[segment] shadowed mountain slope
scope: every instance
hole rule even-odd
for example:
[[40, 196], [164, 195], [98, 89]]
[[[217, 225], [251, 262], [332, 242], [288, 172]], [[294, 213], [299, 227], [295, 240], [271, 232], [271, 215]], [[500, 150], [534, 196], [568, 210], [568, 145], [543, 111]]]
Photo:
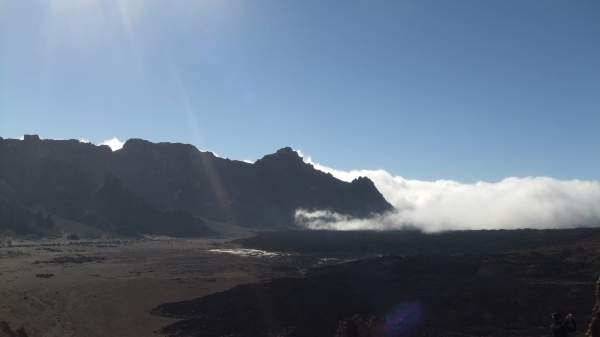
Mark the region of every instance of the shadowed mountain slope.
[[[73, 140], [42, 140], [37, 136], [26, 136], [24, 140], [0, 139], [0, 200], [5, 202], [3, 214], [8, 214], [8, 207], [18, 213], [23, 209], [100, 228], [105, 231], [127, 234], [153, 233], [184, 236], [209, 234], [210, 230], [205, 225], [206, 221], [222, 222], [254, 228], [277, 228], [293, 226], [295, 209], [326, 209], [358, 217], [384, 212], [392, 208], [367, 178], [358, 179], [350, 183], [343, 182], [306, 164], [292, 148], [284, 148], [251, 164], [217, 157], [210, 152], [200, 151], [191, 145], [175, 143], [153, 143], [139, 139], [132, 139], [126, 142], [122, 149], [114, 152], [106, 146], [98, 146]], [[0, 231], [10, 229], [0, 226]]]

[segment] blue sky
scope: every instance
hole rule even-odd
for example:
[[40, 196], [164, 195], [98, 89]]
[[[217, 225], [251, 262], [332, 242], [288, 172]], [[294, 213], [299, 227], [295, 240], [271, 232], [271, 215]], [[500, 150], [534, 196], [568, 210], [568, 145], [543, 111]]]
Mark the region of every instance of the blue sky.
[[562, 179], [600, 179], [600, 2], [592, 0], [570, 1], [426, 1], [310, 1], [261, 0], [253, 1], [63, 0], [0, 0], [0, 136], [16, 138], [25, 133], [38, 133], [44, 138], [84, 138], [98, 143], [113, 137], [185, 142], [236, 159], [255, 159], [282, 146], [292, 146], [312, 156], [316, 161], [340, 169], [383, 168], [395, 174], [417, 179], [498, 180], [508, 176], [550, 176]]

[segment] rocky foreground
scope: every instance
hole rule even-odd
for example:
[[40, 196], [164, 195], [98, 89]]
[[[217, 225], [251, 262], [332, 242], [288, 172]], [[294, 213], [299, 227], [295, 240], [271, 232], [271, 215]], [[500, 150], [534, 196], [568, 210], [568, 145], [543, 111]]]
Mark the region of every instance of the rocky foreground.
[[[306, 236], [319, 235], [331, 245], [311, 246], [314, 251], [332, 251], [332, 245], [338, 252], [369, 251], [369, 243], [395, 236], [398, 243], [403, 234], [414, 240], [404, 248], [386, 244], [371, 247], [386, 247], [397, 254], [378, 256], [336, 265], [311, 269], [305, 277], [282, 278], [260, 283], [241, 285], [227, 291], [187, 301], [164, 304], [152, 310], [157, 315], [179, 318], [178, 322], [165, 327], [160, 331], [171, 336], [324, 336], [459, 336], [464, 337], [487, 336], [549, 336], [550, 314], [557, 311], [575, 314], [579, 323], [579, 335], [584, 335], [594, 303], [594, 283], [600, 272], [600, 243], [597, 230], [566, 230], [562, 231], [517, 231], [448, 233], [440, 236], [415, 238], [416, 233], [362, 233], [362, 238], [348, 232], [337, 241], [329, 234], [305, 233]], [[270, 233], [243, 241], [260, 247], [285, 245], [287, 233]], [[305, 237], [289, 243], [294, 249], [309, 254], [308, 244], [316, 242]], [[480, 244], [455, 246], [466, 238], [472, 240], [479, 237]], [[408, 253], [418, 249], [419, 254]]]
[[[246, 239], [177, 239], [167, 238], [80, 240], [3, 240], [0, 249], [0, 337], [207, 336], [332, 336], [462, 336], [548, 336], [551, 312], [559, 311], [575, 313], [579, 327], [577, 336], [583, 336], [592, 317], [595, 281], [600, 274], [600, 229], [576, 229], [557, 231], [503, 231], [457, 232], [431, 236], [413, 232], [377, 233], [370, 232], [350, 233], [302, 232], [267, 233]], [[596, 322], [589, 335], [598, 336]]]

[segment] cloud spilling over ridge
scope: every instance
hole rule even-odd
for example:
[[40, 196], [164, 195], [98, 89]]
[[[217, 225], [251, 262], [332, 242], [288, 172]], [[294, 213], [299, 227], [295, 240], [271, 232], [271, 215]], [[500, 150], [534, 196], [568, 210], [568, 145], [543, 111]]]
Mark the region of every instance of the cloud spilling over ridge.
[[309, 212], [305, 210], [298, 210], [296, 214], [297, 221], [313, 229], [328, 229], [345, 230], [368, 229], [383, 230], [416, 227], [428, 232], [463, 229], [562, 228], [584, 226], [600, 226], [600, 181], [560, 180], [548, 177], [509, 177], [497, 182], [487, 182], [465, 183], [449, 180], [426, 181], [409, 179], [399, 176], [395, 176], [384, 170], [367, 170], [341, 171], [313, 162], [311, 158], [303, 156], [305, 161], [311, 164], [317, 169], [331, 174], [340, 180], [349, 181], [361, 176], [365, 176], [371, 179], [382, 194], [397, 209], [387, 214], [367, 219], [355, 219], [326, 211]]
[[114, 151], [118, 150], [122, 148], [124, 144], [124, 142], [115, 137], [106, 140], [101, 143], [101, 145], [106, 145], [108, 146]]

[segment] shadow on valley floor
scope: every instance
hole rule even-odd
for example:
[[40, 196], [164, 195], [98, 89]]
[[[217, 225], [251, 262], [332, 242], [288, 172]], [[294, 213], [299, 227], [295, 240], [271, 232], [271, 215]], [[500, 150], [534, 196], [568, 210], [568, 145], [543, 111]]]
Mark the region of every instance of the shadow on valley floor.
[[172, 336], [304, 336], [308, 337], [419, 336], [543, 336], [549, 333], [549, 314], [554, 311], [573, 312], [578, 318], [581, 330], [585, 330], [593, 303], [594, 282], [600, 270], [600, 243], [597, 230], [534, 231], [458, 232], [426, 237], [418, 233], [338, 233], [324, 232], [268, 233], [242, 242], [254, 248], [301, 251], [307, 253], [325, 252], [332, 253], [370, 253], [377, 251], [405, 255], [369, 258], [343, 264], [312, 269], [306, 277], [278, 279], [264, 283], [241, 285], [227, 291], [188, 301], [164, 304], [154, 309], [152, 313], [181, 319], [175, 323], [163, 328], [162, 332]]
[[309, 254], [385, 254], [408, 255], [459, 254], [487, 254], [519, 249], [531, 249], [541, 247], [550, 247], [589, 240], [600, 240], [600, 228], [579, 228], [573, 229], [535, 230], [531, 229], [511, 230], [486, 230], [454, 231], [428, 234], [415, 230], [391, 231], [351, 231], [299, 230], [262, 232], [253, 237], [237, 240], [236, 242], [247, 248], [275, 251], [288, 251]]

